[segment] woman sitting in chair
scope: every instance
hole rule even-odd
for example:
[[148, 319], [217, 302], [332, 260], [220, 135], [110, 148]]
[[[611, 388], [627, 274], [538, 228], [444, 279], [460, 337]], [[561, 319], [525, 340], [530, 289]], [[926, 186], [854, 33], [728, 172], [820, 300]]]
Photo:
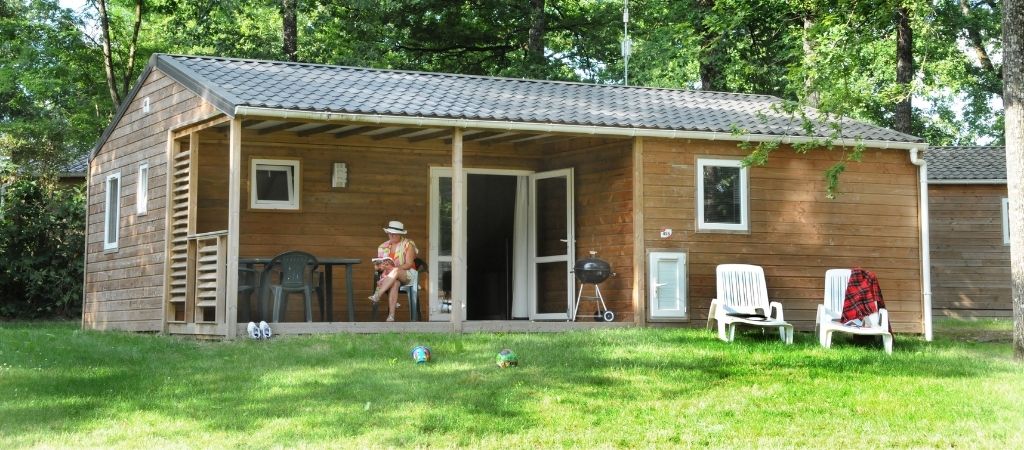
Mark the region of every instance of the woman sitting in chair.
[[[378, 246], [377, 255], [383, 261], [379, 264], [375, 264], [375, 269], [382, 273], [375, 292], [370, 296], [370, 300], [375, 303], [379, 301], [382, 295], [387, 295], [389, 303], [387, 321], [393, 323], [400, 288], [402, 284], [406, 284], [418, 275], [415, 269], [415, 261], [418, 251], [414, 242], [404, 237], [407, 232], [402, 221], [390, 221], [387, 227], [383, 229], [388, 236], [388, 240]], [[387, 258], [393, 261], [393, 265], [389, 264]]]

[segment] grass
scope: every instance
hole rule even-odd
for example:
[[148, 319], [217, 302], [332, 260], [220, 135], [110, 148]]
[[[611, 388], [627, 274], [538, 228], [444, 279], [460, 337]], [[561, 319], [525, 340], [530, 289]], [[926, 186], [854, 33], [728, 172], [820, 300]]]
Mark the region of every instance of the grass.
[[[795, 345], [783, 346], [773, 334], [743, 333], [733, 345], [717, 341], [709, 331], [690, 329], [623, 329], [547, 334], [433, 334], [325, 335], [275, 338], [269, 341], [203, 342], [161, 336], [78, 330], [77, 323], [0, 323], [0, 448], [53, 447], [119, 448], [326, 447], [589, 447], [760, 447], [911, 448], [930, 447], [1014, 448], [1024, 441], [1024, 365], [1013, 362], [1009, 340], [965, 339], [970, 330], [1009, 335], [1009, 323], [938, 322], [936, 341], [928, 343], [917, 337], [898, 336], [891, 358], [872, 345], [859, 345], [837, 336], [833, 350], [819, 349], [812, 335], [798, 332]], [[501, 370], [494, 365], [495, 353], [506, 346], [520, 354], [520, 367]], [[408, 357], [412, 346], [430, 345], [435, 360], [418, 366]]]

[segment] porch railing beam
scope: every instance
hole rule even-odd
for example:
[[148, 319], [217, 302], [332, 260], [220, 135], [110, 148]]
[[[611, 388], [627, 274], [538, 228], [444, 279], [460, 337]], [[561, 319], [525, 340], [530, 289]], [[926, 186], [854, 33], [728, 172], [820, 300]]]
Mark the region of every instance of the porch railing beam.
[[646, 245], [644, 233], [644, 172], [643, 168], [644, 154], [644, 138], [639, 136], [633, 138], [632, 155], [633, 225], [633, 275], [632, 298], [634, 317], [634, 324], [643, 325], [647, 323], [647, 299], [645, 286], [647, 274], [645, 269], [646, 265]]
[[241, 187], [241, 141], [242, 121], [235, 117], [230, 123], [229, 143], [228, 222], [227, 249], [227, 266], [225, 295], [226, 315], [226, 339], [234, 339], [237, 334], [238, 284], [238, 264], [240, 237], [240, 209]]
[[452, 306], [451, 317], [454, 332], [462, 332], [467, 290], [466, 275], [466, 224], [464, 218], [465, 206], [463, 201], [465, 177], [463, 170], [463, 130], [455, 127], [452, 131], [452, 247], [453, 262], [452, 267]]

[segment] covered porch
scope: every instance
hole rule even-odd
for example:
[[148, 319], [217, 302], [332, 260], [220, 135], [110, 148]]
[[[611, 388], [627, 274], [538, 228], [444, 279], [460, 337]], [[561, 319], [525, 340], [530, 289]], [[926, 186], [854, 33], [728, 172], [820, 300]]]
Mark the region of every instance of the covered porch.
[[[486, 123], [439, 119], [404, 119], [398, 124], [364, 116], [301, 114], [266, 111], [237, 111], [234, 118], [218, 114], [168, 132], [165, 327], [167, 333], [230, 338], [244, 334], [247, 321], [272, 320], [266, 312], [268, 299], [263, 288], [250, 293], [238, 276], [246, 261], [265, 260], [286, 251], [305, 251], [321, 259], [355, 259], [348, 283], [344, 266], [334, 266], [332, 288], [311, 280], [323, 293], [314, 295], [309, 323], [301, 293], [292, 295], [274, 328], [275, 334], [408, 331], [449, 332], [494, 331], [557, 331], [577, 328], [627, 326], [642, 321], [642, 294], [637, 282], [643, 268], [643, 250], [637, 248], [637, 165], [642, 155], [642, 139], [625, 136], [601, 136], [549, 125], [547, 130], [512, 129], [514, 124]], [[401, 294], [395, 322], [385, 323], [386, 304], [375, 318], [368, 297], [372, 291], [373, 269], [371, 262], [389, 220], [402, 220], [427, 267], [419, 276], [419, 320], [414, 322], [408, 297]], [[612, 323], [592, 319], [596, 303], [583, 299], [575, 322], [573, 307], [580, 286], [571, 273], [574, 260], [589, 257], [592, 250], [617, 273], [600, 285], [603, 298], [616, 317]], [[331, 304], [322, 311], [318, 304], [321, 295]]]

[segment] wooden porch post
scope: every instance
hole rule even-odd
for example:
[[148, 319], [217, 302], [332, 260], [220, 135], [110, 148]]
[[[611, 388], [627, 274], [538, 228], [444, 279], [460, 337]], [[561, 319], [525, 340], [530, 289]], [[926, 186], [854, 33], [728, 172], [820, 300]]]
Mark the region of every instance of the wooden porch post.
[[226, 339], [234, 339], [237, 333], [238, 277], [239, 237], [240, 223], [241, 171], [241, 121], [238, 117], [231, 119], [229, 135], [229, 175], [228, 186], [229, 190], [227, 248], [226, 254], [227, 260], [226, 286], [225, 291], [226, 317], [225, 323], [227, 327], [226, 334]]
[[633, 196], [632, 201], [633, 205], [633, 252], [634, 256], [633, 267], [633, 292], [634, 322], [639, 325], [645, 325], [647, 321], [645, 280], [646, 282], [646, 248], [644, 236], [644, 211], [643, 204], [644, 200], [643, 141], [643, 137], [634, 137], [633, 144]]
[[467, 285], [466, 284], [466, 260], [465, 251], [466, 227], [464, 216], [463, 194], [465, 178], [463, 171], [463, 130], [459, 128], [454, 128], [452, 138], [452, 232], [453, 236], [452, 243], [453, 262], [452, 267], [452, 297], [453, 301], [451, 316], [454, 332], [461, 332], [463, 328]]

